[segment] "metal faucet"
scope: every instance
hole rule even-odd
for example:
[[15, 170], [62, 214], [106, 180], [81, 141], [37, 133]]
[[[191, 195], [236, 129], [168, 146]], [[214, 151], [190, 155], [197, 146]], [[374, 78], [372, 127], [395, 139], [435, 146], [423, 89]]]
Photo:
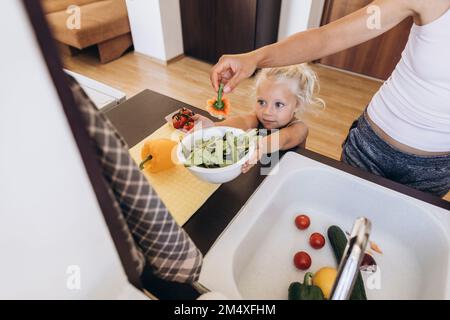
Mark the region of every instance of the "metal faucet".
[[369, 241], [369, 237], [371, 230], [371, 222], [366, 218], [358, 218], [355, 222], [348, 242], [339, 266], [337, 276], [331, 292], [331, 300], [348, 300], [353, 290], [354, 285], [357, 278], [367, 245]]

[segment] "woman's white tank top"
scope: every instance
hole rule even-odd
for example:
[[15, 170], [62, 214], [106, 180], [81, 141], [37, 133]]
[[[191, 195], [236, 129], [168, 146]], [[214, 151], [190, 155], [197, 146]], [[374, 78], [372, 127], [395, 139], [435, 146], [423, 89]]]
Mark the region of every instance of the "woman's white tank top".
[[446, 13], [432, 22], [423, 26], [413, 25], [406, 47], [402, 53], [402, 57], [391, 76], [383, 85], [373, 98], [368, 108], [368, 113], [373, 122], [391, 137], [401, 143], [420, 150], [432, 152], [445, 152], [450, 151], [450, 8]]

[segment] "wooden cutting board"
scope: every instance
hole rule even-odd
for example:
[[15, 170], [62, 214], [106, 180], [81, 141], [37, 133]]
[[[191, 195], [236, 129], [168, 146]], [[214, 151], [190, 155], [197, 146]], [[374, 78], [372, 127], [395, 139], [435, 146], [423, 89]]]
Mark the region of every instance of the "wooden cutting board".
[[[188, 169], [181, 165], [177, 165], [176, 167], [159, 173], [154, 174], [143, 172], [149, 182], [166, 206], [177, 223], [182, 227], [190, 218], [221, 185], [212, 184], [202, 181], [190, 173]], [[141, 161], [141, 150], [143, 145], [147, 140], [168, 139], [179, 141], [182, 134], [167, 123], [156, 131], [129, 150], [130, 154], [138, 166]]]

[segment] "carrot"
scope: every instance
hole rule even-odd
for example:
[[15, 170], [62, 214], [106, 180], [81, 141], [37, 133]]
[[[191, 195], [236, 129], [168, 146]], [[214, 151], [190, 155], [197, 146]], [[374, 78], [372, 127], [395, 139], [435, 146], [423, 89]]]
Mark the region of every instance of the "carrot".
[[224, 97], [223, 96], [223, 90], [224, 86], [222, 83], [219, 88], [218, 97], [216, 98], [211, 99], [207, 101], [207, 110], [211, 115], [219, 118], [223, 118], [226, 117], [230, 114], [231, 104], [228, 98]]

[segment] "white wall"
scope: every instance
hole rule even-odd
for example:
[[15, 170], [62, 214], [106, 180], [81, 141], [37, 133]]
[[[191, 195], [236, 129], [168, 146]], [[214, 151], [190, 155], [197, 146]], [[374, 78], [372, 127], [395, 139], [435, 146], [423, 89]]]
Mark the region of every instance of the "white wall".
[[[8, 0], [2, 2], [3, 17], [0, 21], [0, 38], [8, 44], [8, 49], [0, 51], [0, 199], [0, 299], [44, 299], [93, 298], [112, 299], [136, 294], [136, 290], [129, 285], [91, 186], [66, 119], [20, 1]], [[67, 283], [70, 275], [66, 273], [71, 265], [79, 266], [81, 273], [81, 290], [68, 290]]]
[[180, 10], [179, 0], [160, 0], [160, 6], [165, 44], [165, 50], [166, 60], [169, 60], [184, 53], [183, 41], [182, 34], [181, 15]]
[[167, 61], [179, 55], [183, 54], [183, 43], [179, 0], [127, 0], [127, 6], [132, 32], [135, 51], [158, 59], [163, 61]]
[[278, 40], [282, 40], [287, 37], [295, 33], [307, 30], [313, 28], [319, 27], [322, 15], [325, 0], [282, 0], [282, 4], [279, 28]]

